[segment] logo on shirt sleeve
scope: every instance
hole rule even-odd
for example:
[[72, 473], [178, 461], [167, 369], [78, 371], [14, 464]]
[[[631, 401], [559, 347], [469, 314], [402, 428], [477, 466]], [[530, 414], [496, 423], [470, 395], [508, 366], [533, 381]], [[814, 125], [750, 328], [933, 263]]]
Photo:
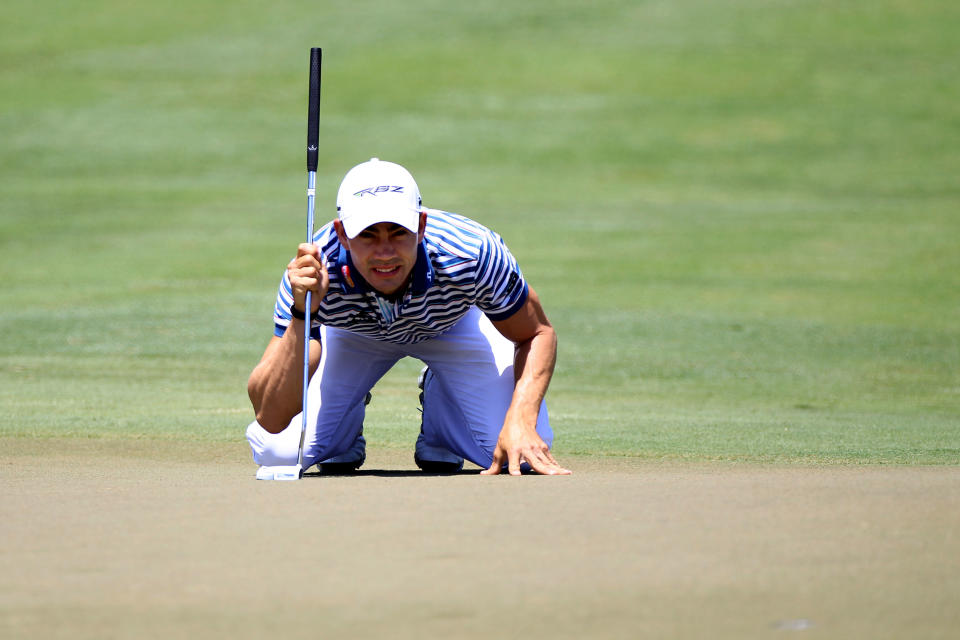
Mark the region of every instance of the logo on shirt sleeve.
[[518, 272], [512, 272], [509, 277], [507, 282], [506, 289], [507, 293], [512, 293], [516, 286], [520, 278]]

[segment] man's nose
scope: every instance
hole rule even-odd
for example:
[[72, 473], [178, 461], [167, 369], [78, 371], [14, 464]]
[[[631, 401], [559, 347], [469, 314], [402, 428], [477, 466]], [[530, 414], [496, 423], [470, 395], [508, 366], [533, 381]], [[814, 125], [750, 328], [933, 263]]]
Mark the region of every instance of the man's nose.
[[379, 238], [375, 246], [375, 255], [380, 256], [393, 256], [396, 252], [395, 248], [388, 238]]

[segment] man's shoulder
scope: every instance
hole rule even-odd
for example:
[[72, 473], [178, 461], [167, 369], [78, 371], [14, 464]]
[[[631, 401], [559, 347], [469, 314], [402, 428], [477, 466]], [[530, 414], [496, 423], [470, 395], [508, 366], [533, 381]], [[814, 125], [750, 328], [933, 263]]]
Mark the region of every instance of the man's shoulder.
[[425, 233], [425, 240], [430, 250], [435, 254], [446, 255], [463, 259], [477, 259], [483, 250], [484, 245], [488, 242], [492, 232], [480, 223], [461, 215], [445, 211], [429, 209], [427, 213], [427, 225]]
[[334, 228], [333, 221], [330, 221], [314, 231], [313, 240], [314, 244], [320, 247], [322, 251], [334, 248], [339, 246], [339, 241]]

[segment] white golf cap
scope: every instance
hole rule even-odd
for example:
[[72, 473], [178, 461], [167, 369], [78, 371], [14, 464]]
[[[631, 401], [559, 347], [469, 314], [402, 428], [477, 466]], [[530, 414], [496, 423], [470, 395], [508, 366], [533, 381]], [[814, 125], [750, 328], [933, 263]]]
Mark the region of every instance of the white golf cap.
[[416, 234], [419, 230], [419, 215], [422, 208], [419, 189], [412, 175], [401, 165], [373, 158], [352, 168], [343, 179], [337, 194], [337, 209], [347, 237], [352, 239], [369, 226], [382, 222], [393, 222]]

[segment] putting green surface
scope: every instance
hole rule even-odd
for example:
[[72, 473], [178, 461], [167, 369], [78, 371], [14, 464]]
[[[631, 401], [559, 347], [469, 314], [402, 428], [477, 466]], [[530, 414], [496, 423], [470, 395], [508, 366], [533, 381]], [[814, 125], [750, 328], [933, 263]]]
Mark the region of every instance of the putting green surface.
[[[215, 2], [130, 3], [100, 0], [39, 11], [34, 2], [6, 2], [0, 22], [0, 244], [0, 401], [5, 412], [0, 434], [21, 437], [164, 438], [236, 442], [250, 417], [244, 381], [272, 333], [271, 311], [279, 275], [304, 234], [306, 89], [309, 47], [324, 47], [317, 220], [332, 218], [336, 186], [349, 167], [374, 155], [406, 164], [417, 178], [426, 204], [474, 217], [504, 235], [560, 335], [559, 361], [549, 399], [559, 452], [703, 461], [960, 464], [960, 226], [957, 7], [948, 1], [894, 2], [623, 2], [362, 3], [353, 7], [296, 2], [220, 4]], [[404, 447], [417, 432], [414, 362], [406, 362], [375, 391], [371, 428], [380, 444]]]
[[260, 638], [280, 632], [291, 638], [553, 637], [560, 638], [770, 638], [792, 630], [814, 638], [951, 638], [960, 622], [955, 600], [960, 590], [960, 470], [949, 467], [815, 467], [662, 463], [568, 455], [573, 477], [481, 477], [475, 467], [455, 476], [422, 476], [404, 449], [372, 449], [362, 473], [354, 477], [308, 476], [298, 483], [257, 482], [241, 447], [137, 441], [103, 443], [72, 439], [26, 444], [23, 439], [4, 439], [1, 460], [0, 535], [0, 633], [4, 638], [205, 637]]

